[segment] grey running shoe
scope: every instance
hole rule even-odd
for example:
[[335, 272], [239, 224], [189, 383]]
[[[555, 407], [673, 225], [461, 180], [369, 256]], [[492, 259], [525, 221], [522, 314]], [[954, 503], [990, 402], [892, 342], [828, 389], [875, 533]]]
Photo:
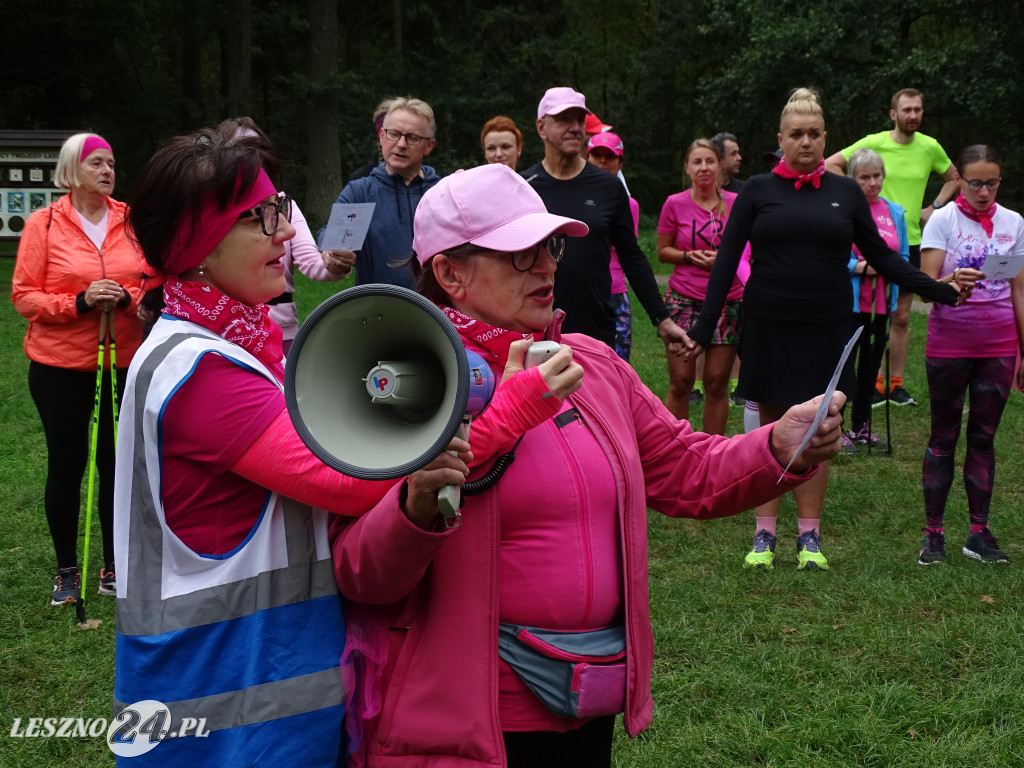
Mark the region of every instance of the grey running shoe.
[[79, 568], [73, 566], [72, 568], [58, 569], [54, 582], [51, 605], [75, 604], [81, 599], [81, 574]]
[[904, 406], [908, 405], [913, 406], [917, 406], [916, 402], [902, 386], [897, 386], [893, 388], [889, 398], [892, 404], [896, 406]]
[[939, 563], [945, 560], [944, 537], [944, 533], [937, 531], [930, 531], [926, 529], [922, 544], [918, 562], [920, 565], [927, 566]]
[[116, 596], [116, 582], [115, 569], [113, 563], [109, 568], [101, 569], [100, 574], [99, 588], [98, 590], [99, 594], [110, 596]]
[[963, 554], [968, 557], [985, 563], [1009, 563], [1008, 557], [999, 548], [997, 540], [987, 527], [980, 531], [969, 535], [962, 550]]
[[820, 550], [819, 536], [817, 530], [809, 530], [797, 537], [797, 570], [829, 570], [827, 560]]
[[747, 553], [743, 564], [743, 568], [751, 568], [772, 570], [775, 557], [777, 537], [763, 528], [756, 533], [751, 551]]

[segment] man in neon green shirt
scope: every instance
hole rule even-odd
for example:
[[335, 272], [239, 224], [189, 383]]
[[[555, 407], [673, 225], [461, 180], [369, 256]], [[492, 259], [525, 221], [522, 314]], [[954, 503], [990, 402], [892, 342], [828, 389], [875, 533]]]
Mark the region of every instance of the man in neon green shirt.
[[[895, 122], [892, 130], [869, 135], [827, 158], [825, 162], [827, 170], [842, 175], [853, 152], [863, 147], [873, 149], [884, 159], [886, 172], [881, 192], [883, 197], [902, 206], [905, 210], [911, 262], [920, 269], [921, 228], [933, 211], [953, 199], [958, 193], [957, 172], [946, 153], [935, 139], [918, 132], [923, 116], [923, 96], [917, 89], [905, 88], [893, 95], [889, 116]], [[913, 294], [907, 291], [899, 293], [897, 308], [891, 319], [890, 391], [887, 396], [894, 405], [917, 405], [902, 384], [909, 340], [909, 315]], [[946, 180], [933, 203], [921, 208], [928, 178], [933, 171]]]

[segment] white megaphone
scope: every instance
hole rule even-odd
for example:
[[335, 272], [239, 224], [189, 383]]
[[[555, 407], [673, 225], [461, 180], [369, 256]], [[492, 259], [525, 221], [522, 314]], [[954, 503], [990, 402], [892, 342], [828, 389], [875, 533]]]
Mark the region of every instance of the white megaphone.
[[[496, 385], [491, 369], [476, 353], [466, 350], [455, 327], [431, 301], [405, 288], [379, 283], [350, 288], [326, 300], [310, 314], [299, 330], [288, 355], [285, 376], [285, 395], [289, 414], [299, 436], [314, 455], [329, 466], [349, 476], [373, 481], [403, 477], [427, 465], [445, 449], [464, 423], [486, 409]], [[448, 526], [458, 524], [459, 489], [448, 486], [438, 496]]]

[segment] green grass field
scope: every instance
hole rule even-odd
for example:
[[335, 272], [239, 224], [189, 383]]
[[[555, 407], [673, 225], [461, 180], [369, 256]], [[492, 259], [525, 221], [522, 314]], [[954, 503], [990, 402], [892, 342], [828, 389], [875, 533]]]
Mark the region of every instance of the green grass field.
[[[929, 424], [923, 369], [924, 316], [914, 316], [908, 387], [922, 405], [892, 412], [893, 453], [840, 457], [834, 464], [823, 518], [822, 545], [833, 569], [829, 572], [797, 573], [794, 564], [795, 509], [790, 498], [782, 503], [778, 567], [768, 574], [740, 568], [753, 533], [752, 513], [705, 523], [671, 520], [652, 513], [649, 520], [652, 617], [657, 648], [654, 675], [655, 716], [652, 728], [633, 741], [619, 729], [614, 753], [616, 766], [1011, 766], [1024, 764], [1021, 567], [1024, 557], [1024, 462], [1020, 449], [1024, 415], [1024, 395], [1013, 393], [997, 439], [998, 469], [990, 523], [1013, 564], [996, 567], [969, 561], [958, 552], [967, 526], [965, 495], [958, 479], [947, 508], [948, 562], [928, 569], [915, 564], [923, 518], [919, 471]], [[8, 301], [0, 302], [0, 678], [0, 766], [109, 766], [113, 759], [102, 738], [11, 738], [14, 718], [47, 717], [109, 717], [114, 664], [114, 603], [87, 584], [87, 614], [104, 622], [97, 630], [77, 630], [72, 609], [49, 607], [54, 560], [43, 511], [45, 452], [41, 428], [26, 385], [27, 363], [21, 349], [25, 323]], [[654, 391], [663, 396], [668, 381], [663, 350], [645, 317], [635, 321], [634, 365]], [[296, 282], [302, 316], [339, 287], [312, 283], [300, 277]], [[98, 579], [99, 525], [95, 525], [89, 582]], [[9, 286], [14, 259], [0, 259], [0, 280]], [[742, 430], [741, 410], [730, 411], [730, 432]], [[641, 240], [652, 254], [653, 233]], [[644, 233], [654, 232], [653, 220], [645, 219]]]

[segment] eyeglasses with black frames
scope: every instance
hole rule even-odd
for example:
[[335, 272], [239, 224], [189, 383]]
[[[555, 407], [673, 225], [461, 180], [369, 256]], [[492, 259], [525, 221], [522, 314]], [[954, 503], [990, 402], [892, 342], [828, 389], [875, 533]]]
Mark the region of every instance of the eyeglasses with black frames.
[[509, 252], [514, 269], [519, 272], [527, 272], [533, 268], [537, 262], [541, 247], [545, 248], [556, 264], [560, 262], [565, 253], [566, 236], [562, 234], [553, 234], [544, 241], [524, 250]]
[[261, 203], [243, 212], [238, 216], [239, 220], [254, 216], [259, 217], [263, 234], [269, 237], [275, 234], [278, 229], [281, 214], [283, 214], [286, 221], [291, 222], [292, 202], [285, 192], [278, 192], [275, 201]]
[[393, 129], [382, 128], [382, 131], [386, 139], [391, 142], [396, 143], [404, 137], [408, 146], [415, 147], [421, 143], [425, 137], [416, 134], [406, 133]]
[[970, 180], [964, 179], [969, 188], [975, 191], [980, 190], [983, 186], [988, 188], [990, 190], [996, 190], [999, 186], [1001, 182], [1001, 178], [995, 178], [984, 181], [973, 179]]

